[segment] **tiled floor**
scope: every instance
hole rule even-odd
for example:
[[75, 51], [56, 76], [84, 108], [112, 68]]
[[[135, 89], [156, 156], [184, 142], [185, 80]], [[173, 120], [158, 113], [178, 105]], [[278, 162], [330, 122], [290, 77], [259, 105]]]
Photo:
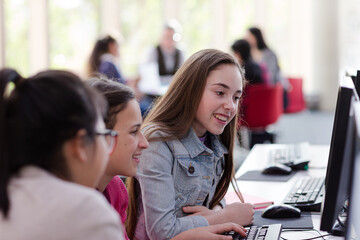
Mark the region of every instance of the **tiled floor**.
[[334, 112], [319, 112], [306, 110], [299, 113], [288, 114], [284, 114], [274, 126], [274, 130], [277, 134], [277, 143], [294, 143], [301, 142], [305, 141], [311, 144], [330, 144], [333, 124]]

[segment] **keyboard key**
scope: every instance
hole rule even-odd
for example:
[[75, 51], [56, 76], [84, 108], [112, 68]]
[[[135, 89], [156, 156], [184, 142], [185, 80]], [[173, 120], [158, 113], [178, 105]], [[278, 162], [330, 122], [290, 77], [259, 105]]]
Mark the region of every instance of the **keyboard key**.
[[283, 201], [284, 204], [289, 204], [299, 208], [303, 211], [320, 211], [322, 199], [322, 195], [324, 184], [325, 177], [306, 177], [308, 178], [303, 178], [296, 181], [291, 189], [286, 196]]
[[231, 235], [233, 239], [234, 240], [265, 240], [267, 236], [270, 239], [279, 240], [282, 229], [282, 228], [281, 224], [273, 224], [269, 225], [265, 225], [260, 227], [254, 226], [248, 227], [246, 228], [247, 232], [247, 236], [245, 237], [239, 236], [241, 235], [235, 232], [236, 231], [230, 231], [223, 234], [226, 235]]

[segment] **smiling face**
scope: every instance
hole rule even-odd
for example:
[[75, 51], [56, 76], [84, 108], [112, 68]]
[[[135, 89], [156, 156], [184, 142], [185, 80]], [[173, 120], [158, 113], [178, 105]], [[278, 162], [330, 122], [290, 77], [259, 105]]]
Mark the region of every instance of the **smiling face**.
[[194, 130], [197, 136], [203, 136], [208, 131], [213, 134], [218, 135], [222, 133], [225, 127], [234, 117], [237, 112], [239, 100], [241, 96], [242, 88], [242, 79], [240, 71], [235, 65], [223, 64], [211, 72], [207, 78], [206, 85], [198, 107], [193, 125]]
[[136, 174], [140, 156], [142, 150], [148, 147], [148, 143], [143, 135], [140, 130], [142, 122], [142, 118], [140, 109], [138, 104], [136, 100], [132, 98], [127, 104], [125, 108], [116, 115], [116, 123], [113, 129], [118, 132], [117, 143], [114, 152], [110, 156], [109, 164], [105, 173], [109, 175], [114, 175], [133, 176]]

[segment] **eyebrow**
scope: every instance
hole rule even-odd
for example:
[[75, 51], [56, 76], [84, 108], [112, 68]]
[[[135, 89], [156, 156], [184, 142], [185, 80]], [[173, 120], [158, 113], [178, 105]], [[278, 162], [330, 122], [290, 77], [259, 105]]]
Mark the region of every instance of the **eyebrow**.
[[137, 127], [141, 127], [141, 124], [136, 124], [132, 125], [132, 128]]
[[[218, 85], [224, 87], [225, 89], [229, 89], [231, 88], [227, 85], [223, 83], [215, 83], [212, 85]], [[238, 90], [235, 92], [240, 94], [243, 92], [240, 90]]]

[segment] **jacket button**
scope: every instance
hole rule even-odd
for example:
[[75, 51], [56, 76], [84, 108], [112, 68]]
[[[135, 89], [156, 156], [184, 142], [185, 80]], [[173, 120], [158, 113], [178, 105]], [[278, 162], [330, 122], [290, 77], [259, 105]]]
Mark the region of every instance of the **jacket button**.
[[192, 166], [191, 165], [188, 169], [188, 172], [191, 174], [193, 174], [195, 170], [196, 169]]

